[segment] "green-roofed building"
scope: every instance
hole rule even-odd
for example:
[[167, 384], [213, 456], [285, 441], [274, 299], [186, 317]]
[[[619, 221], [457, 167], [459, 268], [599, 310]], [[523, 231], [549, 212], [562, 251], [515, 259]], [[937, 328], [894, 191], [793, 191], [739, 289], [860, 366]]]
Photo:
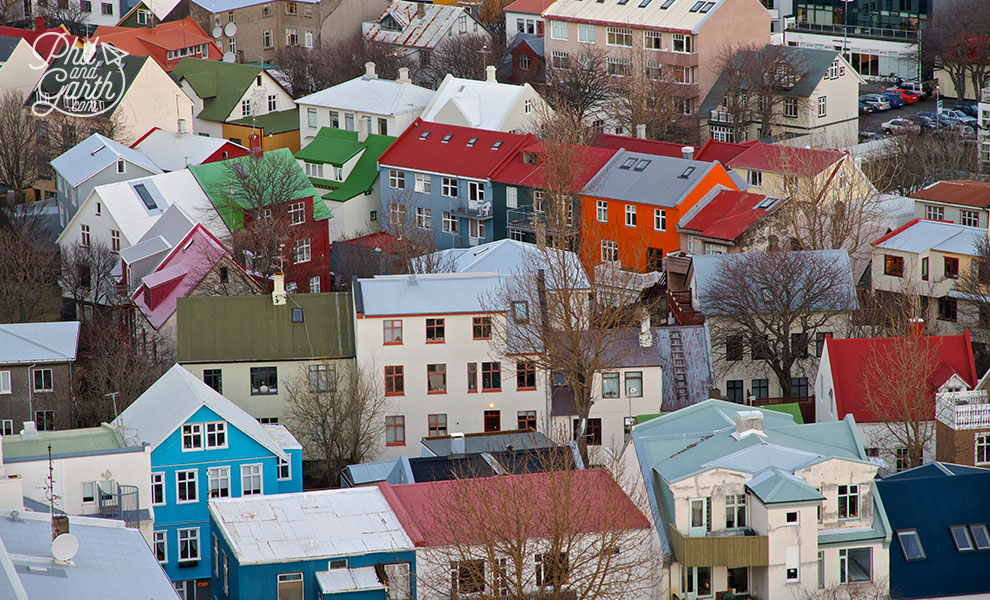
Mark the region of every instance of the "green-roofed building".
[[253, 416], [266, 422], [283, 422], [288, 388], [302, 386], [309, 390], [310, 381], [322, 385], [345, 375], [354, 365], [355, 350], [352, 296], [346, 292], [313, 294], [290, 294], [286, 305], [274, 305], [270, 295], [199, 297], [180, 298], [177, 309], [177, 358], [181, 365]]
[[358, 132], [327, 127], [323, 127], [309, 144], [295, 154], [312, 182], [329, 206], [333, 207], [334, 219], [331, 223], [330, 240], [351, 239], [359, 235], [380, 230], [380, 191], [378, 187], [379, 174], [377, 163], [379, 157], [394, 141], [396, 137], [370, 134], [361, 142]]
[[733, 593], [768, 599], [789, 598], [814, 593], [821, 588], [856, 583], [886, 585], [891, 531], [881, 499], [873, 485], [879, 466], [867, 456], [852, 415], [838, 422], [797, 424], [793, 413], [714, 400], [707, 401], [638, 423], [632, 433], [633, 444], [626, 447], [640, 467], [663, 554], [670, 562], [669, 594], [691, 600]]

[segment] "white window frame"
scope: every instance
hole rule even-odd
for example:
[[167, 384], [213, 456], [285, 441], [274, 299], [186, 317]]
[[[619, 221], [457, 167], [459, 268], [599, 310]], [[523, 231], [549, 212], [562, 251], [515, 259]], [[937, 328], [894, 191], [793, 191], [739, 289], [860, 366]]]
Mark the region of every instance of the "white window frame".
[[90, 247], [91, 243], [90, 228], [88, 224], [80, 224], [80, 246], [86, 248]]
[[[198, 469], [190, 469], [188, 470], [178, 470], [175, 472], [176, 488], [176, 504], [190, 504], [199, 502], [198, 487]], [[187, 497], [185, 500], [181, 499], [181, 491], [187, 490]], [[188, 493], [190, 489], [193, 491], [193, 498], [189, 500]], [[180, 482], [180, 475], [186, 475], [185, 479]], [[191, 473], [191, 478], [187, 477]]]
[[[200, 533], [200, 529], [197, 527], [193, 528], [183, 528], [177, 529], [178, 548], [179, 556], [178, 563], [191, 562], [195, 562], [201, 560]], [[182, 545], [184, 541], [190, 543], [195, 543], [195, 548], [196, 552], [195, 556], [187, 556], [183, 559], [182, 552]]]
[[389, 188], [394, 189], [405, 189], [405, 175], [403, 171], [396, 169], [389, 169]]
[[159, 544], [162, 550], [162, 558], [158, 560], [160, 564], [168, 564], [167, 530], [157, 530], [153, 532], [153, 541], [152, 546], [153, 552], [157, 559]]
[[[204, 443], [202, 434], [203, 430], [201, 423], [186, 423], [182, 425], [181, 436], [181, 450], [184, 452], [202, 451]], [[187, 438], [191, 443], [187, 448]]]
[[479, 202], [480, 203], [485, 201], [485, 188], [483, 182], [469, 181], [468, 184], [468, 197], [469, 201]]
[[800, 582], [800, 546], [792, 545], [785, 548], [785, 582], [792, 583]]
[[975, 227], [979, 227], [979, 212], [970, 210], [960, 210], [960, 223], [965, 226]]
[[8, 369], [4, 371], [0, 371], [0, 394], [12, 394], [11, 373]]
[[596, 220], [599, 222], [606, 223], [608, 219], [608, 202], [605, 200], [596, 200]]
[[[241, 496], [254, 495], [264, 495], [263, 484], [263, 465], [258, 463], [241, 465]], [[257, 492], [245, 493], [248, 488], [246, 483], [250, 477], [252, 479], [256, 477], [258, 483]], [[255, 488], [249, 488], [254, 490]]]
[[98, 487], [95, 481], [84, 481], [82, 484], [81, 500], [82, 504], [95, 504], [97, 501], [97, 495]]
[[295, 264], [305, 263], [310, 261], [312, 257], [311, 238], [304, 238], [302, 239], [298, 239], [293, 242], [293, 259]]
[[625, 225], [628, 227], [637, 227], [637, 213], [636, 206], [632, 204], [626, 204], [624, 209], [625, 219]]
[[243, 99], [240, 105], [241, 109], [242, 117], [246, 117], [251, 115], [252, 109], [252, 104], [250, 99]]
[[[276, 472], [278, 481], [286, 481], [292, 479], [291, 459], [282, 459], [281, 457], [277, 457], [277, 468]], [[283, 470], [285, 474], [283, 476]]]
[[506, 204], [507, 208], [518, 208], [518, 192], [516, 187], [512, 186], [506, 186]]
[[[165, 477], [165, 472], [153, 472], [151, 475], [151, 494], [152, 506], [161, 506], [167, 504]], [[161, 488], [161, 494], [162, 502], [155, 502], [155, 496], [156, 498], [155, 490], [156, 486]]]
[[428, 194], [431, 193], [431, 176], [423, 173], [415, 173], [415, 186], [414, 188], [415, 192]]
[[616, 241], [608, 240], [601, 240], [601, 262], [612, 262], [618, 259], [618, 245]]
[[[694, 49], [693, 36], [684, 34], [672, 34], [672, 42], [671, 51], [679, 53], [694, 53]], [[677, 49], [678, 42], [681, 42], [682, 50]]]
[[665, 209], [654, 209], [654, 227], [655, 231], [666, 231], [666, 213]]
[[[204, 448], [209, 449], [222, 449], [228, 447], [227, 424], [223, 421], [213, 421], [204, 423]], [[223, 443], [219, 444], [215, 442], [219, 436], [222, 436]], [[211, 444], [211, 434], [213, 439]]]
[[851, 582], [848, 578], [848, 552], [852, 550], [859, 550], [864, 549], [868, 551], [870, 555], [870, 577], [864, 581], [873, 581], [873, 555], [871, 547], [858, 547], [856, 548], [844, 548], [839, 550], [839, 572], [840, 584], [855, 583], [861, 583], [859, 582]]
[[644, 31], [644, 50], [663, 50], [663, 37], [660, 31]]
[[827, 116], [827, 96], [822, 96], [818, 98], [818, 117], [822, 118]]
[[[305, 203], [303, 202], [289, 204], [288, 211], [289, 220], [291, 225], [296, 225], [305, 223], [306, 218], [305, 209]], [[321, 169], [320, 175], [322, 176], [322, 165], [319, 165]]]
[[[231, 497], [230, 470], [230, 466], [222, 466], [218, 467], [212, 467], [207, 469], [208, 485], [208, 498], [227, 498]], [[214, 483], [218, 494], [214, 495]], [[226, 494], [219, 493], [226, 489], [226, 493]], [[226, 481], [226, 488], [222, 485]]]
[[[838, 510], [839, 520], [854, 520], [860, 518], [860, 495], [859, 485], [855, 484], [838, 486], [841, 488], [846, 488], [846, 493], [837, 492], [837, 508], [841, 508], [842, 499], [846, 497], [846, 516], [842, 516]], [[848, 499], [851, 498], [856, 498], [856, 509], [855, 514], [850, 515]]]
[[631, 48], [632, 46], [632, 29], [623, 27], [607, 27], [606, 32], [606, 44], [609, 46]]
[[577, 27], [578, 38], [578, 42], [592, 44], [596, 43], [596, 27], [591, 24], [585, 24], [579, 23]]
[[426, 207], [416, 207], [415, 212], [415, 222], [417, 227], [423, 229], [430, 229], [432, 222], [432, 212], [430, 208]]
[[566, 41], [568, 40], [569, 31], [568, 22], [557, 20], [552, 20], [550, 24], [550, 39]]
[[789, 118], [797, 118], [798, 114], [798, 102], [796, 98], [785, 98], [783, 104], [783, 116]]
[[14, 435], [14, 430], [13, 419], [0, 419], [0, 434], [5, 435]]
[[[743, 494], [728, 494], [725, 498], [726, 520], [726, 529], [745, 529], [748, 525], [748, 507], [747, 496], [744, 492]], [[742, 509], [743, 521], [740, 525], [739, 521], [739, 509]], [[729, 528], [728, 521], [731, 511], [733, 526]]]
[[445, 197], [458, 198], [458, 187], [456, 178], [448, 177], [442, 177], [441, 182], [441, 195]]
[[276, 588], [277, 596], [281, 598], [281, 594], [278, 589], [280, 584], [285, 583], [294, 583], [298, 582], [303, 586], [301, 598], [306, 598], [304, 576], [302, 572], [292, 572], [290, 573], [281, 573], [277, 574]]
[[[974, 465], [983, 465], [990, 464], [990, 433], [980, 434], [975, 436], [974, 447]], [[982, 454], [982, 461], [981, 458], [981, 452]]]
[[458, 218], [447, 211], [443, 211], [442, 214], [442, 232], [447, 233], [458, 233]]

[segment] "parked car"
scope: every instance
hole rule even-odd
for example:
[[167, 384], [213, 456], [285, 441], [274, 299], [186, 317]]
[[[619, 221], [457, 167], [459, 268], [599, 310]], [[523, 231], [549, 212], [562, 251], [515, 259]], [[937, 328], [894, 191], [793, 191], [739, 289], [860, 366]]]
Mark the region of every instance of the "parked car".
[[861, 131], [859, 134], [859, 138], [860, 142], [866, 142], [878, 140], [882, 138], [882, 134], [877, 132], [865, 131]]
[[912, 92], [918, 95], [923, 99], [931, 96], [932, 88], [929, 82], [922, 82], [915, 80], [910, 81], [903, 81], [897, 88]]
[[934, 111], [920, 111], [916, 114], [929, 118], [937, 123], [943, 123], [949, 125], [953, 125], [958, 123], [958, 119], [944, 112], [941, 115]]
[[944, 109], [942, 113], [954, 117], [959, 122], [975, 129], [978, 124], [978, 120], [974, 117], [971, 116], [960, 110], [950, 109]]
[[976, 104], [957, 102], [952, 108], [957, 111], [960, 111], [969, 116], [975, 118], [973, 119], [978, 119], [978, 108]]
[[908, 115], [907, 119], [917, 124], [922, 132], [939, 129], [939, 125], [931, 119], [925, 116], [917, 115]]
[[880, 111], [885, 111], [890, 109], [891, 107], [890, 99], [885, 96], [877, 94], [866, 94], [859, 97], [860, 100], [874, 106], [875, 110]]
[[921, 132], [921, 126], [913, 121], [903, 118], [896, 118], [887, 121], [881, 124], [881, 129], [888, 133], [898, 133]]
[[877, 108], [869, 103], [861, 100], [859, 102], [859, 110], [860, 114], [867, 114], [876, 112]]
[[892, 108], [899, 108], [904, 107], [905, 103], [902, 97], [899, 93], [890, 92], [885, 93], [879, 94], [889, 99]]
[[887, 89], [886, 93], [896, 94], [900, 95], [905, 105], [917, 103], [920, 99], [918, 95], [910, 91], [902, 89]]

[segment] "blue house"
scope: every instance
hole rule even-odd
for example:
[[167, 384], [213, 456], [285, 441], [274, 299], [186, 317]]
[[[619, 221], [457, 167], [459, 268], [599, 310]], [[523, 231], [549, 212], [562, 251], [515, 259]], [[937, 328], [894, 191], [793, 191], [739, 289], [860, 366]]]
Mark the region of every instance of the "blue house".
[[218, 500], [209, 502], [211, 522], [210, 543], [213, 547], [211, 590], [214, 598], [224, 600], [405, 600], [415, 597], [415, 551], [412, 543], [379, 487], [361, 487], [289, 494]]
[[986, 576], [990, 567], [990, 536], [987, 529], [990, 524], [990, 470], [938, 462], [934, 462], [888, 476], [875, 483], [883, 497], [894, 538], [890, 550], [890, 597], [896, 600], [908, 599], [987, 596], [990, 592], [990, 579]]
[[297, 492], [302, 488], [301, 446], [282, 425], [263, 425], [179, 365], [175, 365], [158, 380], [119, 416], [117, 423], [129, 441], [151, 446], [152, 503], [155, 516], [153, 546], [159, 560], [183, 600], [202, 600], [210, 598], [209, 582], [212, 545], [208, 543], [209, 529], [208, 503], [213, 499]]

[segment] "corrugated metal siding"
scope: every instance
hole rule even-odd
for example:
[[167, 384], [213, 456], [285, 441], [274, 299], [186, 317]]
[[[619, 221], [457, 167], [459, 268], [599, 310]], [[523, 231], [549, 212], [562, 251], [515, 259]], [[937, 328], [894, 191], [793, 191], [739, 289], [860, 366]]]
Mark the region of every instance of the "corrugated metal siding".
[[747, 566], [754, 567], [769, 565], [768, 544], [768, 536], [684, 537], [675, 527], [667, 526], [672, 551], [676, 559], [684, 566], [721, 566], [732, 567]]

